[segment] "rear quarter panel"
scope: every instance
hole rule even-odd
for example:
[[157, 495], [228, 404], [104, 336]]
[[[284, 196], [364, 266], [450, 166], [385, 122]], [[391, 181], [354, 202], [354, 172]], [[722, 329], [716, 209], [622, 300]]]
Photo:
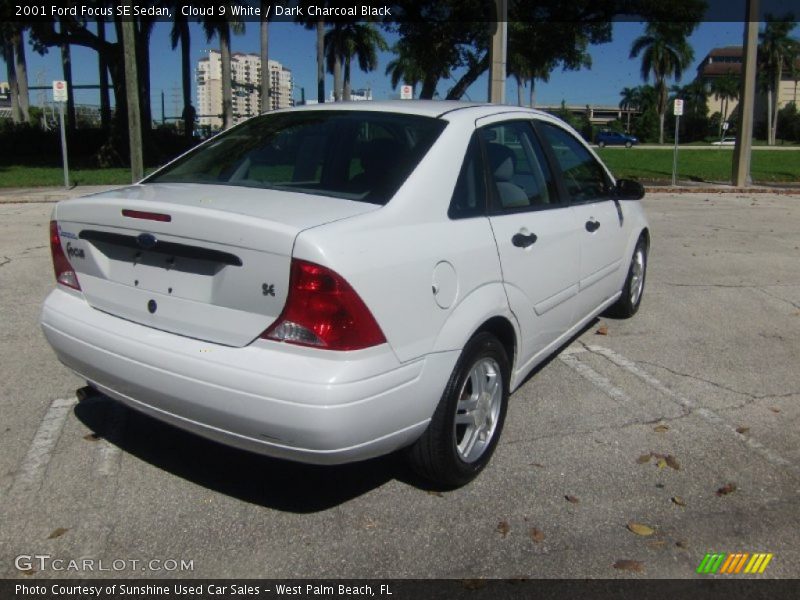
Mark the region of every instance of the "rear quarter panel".
[[[326, 265], [345, 277], [365, 302], [375, 317], [399, 360], [407, 361], [434, 351], [460, 349], [480, 321], [469, 330], [469, 321], [481, 319], [488, 304], [500, 311], [506, 297], [497, 295], [496, 290], [502, 290], [502, 278], [497, 250], [489, 221], [484, 217], [455, 220], [448, 219], [447, 210], [473, 128], [451, 124], [391, 201], [380, 210], [302, 232], [297, 238], [293, 254], [299, 258]], [[434, 293], [434, 268], [441, 262], [449, 262], [456, 275], [456, 291], [450, 302], [441, 308]], [[485, 301], [472, 303], [467, 300], [475, 294], [484, 294], [487, 286], [496, 286], [494, 294], [487, 294]], [[442, 337], [442, 329], [455, 314], [459, 324]]]

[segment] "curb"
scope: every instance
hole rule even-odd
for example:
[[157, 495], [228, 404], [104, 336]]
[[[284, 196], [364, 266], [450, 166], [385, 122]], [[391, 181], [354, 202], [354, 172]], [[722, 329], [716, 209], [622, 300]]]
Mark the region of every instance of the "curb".
[[790, 195], [800, 195], [800, 188], [788, 188], [784, 187], [768, 188], [758, 187], [746, 188], [732, 187], [728, 188], [722, 187], [709, 187], [673, 186], [666, 185], [664, 186], [645, 186], [645, 193], [692, 194], [767, 194]]

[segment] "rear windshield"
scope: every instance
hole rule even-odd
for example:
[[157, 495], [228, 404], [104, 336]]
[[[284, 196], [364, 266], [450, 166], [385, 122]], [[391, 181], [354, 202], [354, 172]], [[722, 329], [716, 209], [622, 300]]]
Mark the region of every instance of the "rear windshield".
[[293, 191], [384, 204], [389, 200], [417, 165], [444, 128], [445, 121], [411, 115], [362, 111], [303, 111], [265, 115], [254, 118], [214, 138], [149, 178], [143, 183], [201, 183]]

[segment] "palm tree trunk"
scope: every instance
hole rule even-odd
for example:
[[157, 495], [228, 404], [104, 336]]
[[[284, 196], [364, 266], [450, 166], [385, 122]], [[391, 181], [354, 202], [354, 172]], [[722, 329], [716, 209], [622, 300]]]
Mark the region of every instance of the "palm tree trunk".
[[665, 118], [667, 106], [667, 91], [665, 83], [663, 79], [662, 79], [655, 85], [659, 91], [658, 107], [659, 125], [659, 144], [664, 144], [664, 132]]
[[232, 82], [231, 63], [230, 40], [230, 25], [226, 22], [221, 26], [220, 33], [220, 44], [222, 76], [222, 93], [223, 129], [228, 129], [232, 127], [234, 123], [233, 116]]
[[489, 68], [489, 56], [488, 53], [479, 61], [471, 65], [467, 71], [458, 81], [448, 93], [446, 97], [447, 100], [460, 100], [469, 87], [476, 81], [479, 76]]
[[350, 80], [351, 74], [351, 56], [346, 56], [344, 60], [343, 77], [343, 92], [342, 97], [344, 101], [351, 101], [351, 84]]
[[341, 61], [337, 59], [334, 64], [334, 101], [340, 101], [342, 97], [342, 85], [341, 81], [342, 77], [341, 70], [342, 72], [342, 66]]
[[271, 107], [270, 88], [270, 82], [271, 73], [269, 67], [269, 24], [266, 15], [262, 15], [260, 26], [260, 57], [261, 61], [260, 104], [260, 111], [263, 113], [269, 111]]
[[773, 145], [777, 143], [777, 127], [779, 110], [780, 88], [780, 84], [782, 77], [782, 66], [780, 62], [778, 62], [775, 78], [775, 99], [774, 97], [775, 104], [772, 118], [771, 129], [772, 141]]
[[136, 36], [137, 65], [138, 69], [140, 102], [140, 108], [143, 142], [146, 154], [150, 137], [149, 133], [152, 128], [152, 111], [150, 97], [150, 66], [149, 43], [150, 32], [144, 23], [140, 22], [138, 28], [135, 28]]
[[434, 75], [429, 72], [425, 74], [425, 76], [421, 83], [422, 83], [420, 92], [419, 99], [432, 99], [436, 92], [436, 88], [438, 83], [438, 78]]
[[531, 77], [530, 83], [529, 107], [534, 108], [536, 104], [535, 87], [536, 79]]
[[[76, 125], [74, 98], [72, 83], [71, 56], [70, 48], [69, 44], [61, 44], [61, 55], [63, 72], [63, 76], [67, 86], [67, 105], [66, 107], [67, 131], [74, 132]], [[62, 34], [65, 33], [65, 26], [63, 21], [61, 21], [60, 30]]]
[[630, 130], [631, 112], [631, 108], [629, 105], [626, 110], [627, 116], [627, 123], [626, 132], [629, 136], [630, 134], [631, 128]]
[[324, 53], [324, 29], [325, 25], [323, 19], [319, 19], [316, 23], [317, 45], [316, 43], [317, 59], [317, 101], [321, 104], [325, 102], [325, 76]]
[[191, 73], [190, 34], [188, 21], [184, 20], [181, 24], [180, 38], [181, 44], [183, 109], [184, 131], [184, 135], [188, 140], [193, 137], [194, 124], [196, 113], [191, 101]]
[[17, 86], [13, 44], [9, 39], [3, 40], [3, 58], [6, 65], [7, 75], [11, 98], [12, 112], [12, 120], [15, 124], [21, 122], [21, 113], [18, 98], [18, 86]]
[[[104, 132], [108, 132], [110, 128], [110, 102], [108, 74], [108, 66], [105, 52], [98, 52], [98, 63], [100, 91], [100, 107], [101, 127]], [[105, 21], [102, 16], [98, 16], [97, 21], [98, 37], [104, 44], [106, 40], [105, 29]]]
[[774, 143], [772, 139], [772, 130], [771, 125], [772, 121], [773, 101], [773, 90], [771, 86], [767, 89], [767, 145], [773, 145]]
[[516, 78], [517, 88], [517, 94], [518, 106], [523, 106], [524, 98], [523, 100], [524, 92], [524, 87], [520, 78]]
[[14, 37], [15, 49], [15, 64], [18, 92], [18, 101], [22, 120], [30, 124], [29, 97], [27, 71], [24, 42], [24, 31], [20, 28]]

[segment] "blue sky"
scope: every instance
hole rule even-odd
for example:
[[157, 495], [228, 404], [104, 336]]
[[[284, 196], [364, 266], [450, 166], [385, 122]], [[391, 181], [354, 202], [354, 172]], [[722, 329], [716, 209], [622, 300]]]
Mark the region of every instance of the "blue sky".
[[[538, 104], [557, 104], [564, 100], [569, 104], [617, 105], [622, 87], [640, 85], [640, 60], [628, 58], [632, 41], [643, 32], [644, 26], [639, 23], [623, 22], [614, 24], [613, 42], [590, 47], [593, 63], [592, 69], [575, 72], [554, 71], [548, 83], [537, 82], [536, 99]], [[300, 87], [304, 87], [307, 97], [316, 97], [316, 71], [315, 33], [292, 23], [277, 22], [270, 25], [270, 57], [286, 65], [293, 71], [296, 89], [296, 99], [300, 98]], [[151, 40], [151, 83], [153, 115], [156, 120], [161, 118], [161, 92], [164, 92], [167, 117], [180, 115], [180, 51], [171, 49], [169, 39], [170, 23], [156, 23]], [[743, 23], [710, 22], [700, 24], [690, 39], [696, 58], [684, 76], [683, 83], [693, 80], [697, 65], [711, 48], [729, 45], [742, 45]], [[54, 47], [46, 56], [40, 56], [29, 48], [27, 53], [30, 85], [44, 84], [49, 86], [54, 79], [61, 79], [60, 53]], [[391, 53], [382, 53], [378, 70], [368, 74], [354, 69], [352, 77], [353, 88], [372, 87], [375, 99], [387, 99], [396, 95], [384, 73], [386, 65], [392, 58]], [[74, 84], [92, 84], [98, 81], [96, 52], [84, 48], [72, 46]], [[259, 49], [259, 23], [249, 22], [243, 35], [232, 37], [233, 51], [258, 53]], [[217, 45], [216, 40], [209, 44], [198, 26], [192, 25], [192, 60], [194, 65], [206, 50]], [[468, 98], [474, 101], [485, 101], [487, 96], [487, 80], [485, 75], [468, 90]], [[76, 90], [77, 103], [99, 104], [98, 92], [90, 90]], [[516, 84], [509, 79], [506, 96], [508, 103], [517, 103]], [[444, 96], [454, 81], [442, 81], [438, 91]], [[38, 106], [42, 92], [31, 91], [31, 103]], [[326, 93], [332, 88], [332, 76], [327, 76]], [[0, 60], [0, 78], [5, 78], [5, 66]], [[390, 45], [394, 38], [387, 36]], [[50, 92], [43, 92], [49, 100]]]

